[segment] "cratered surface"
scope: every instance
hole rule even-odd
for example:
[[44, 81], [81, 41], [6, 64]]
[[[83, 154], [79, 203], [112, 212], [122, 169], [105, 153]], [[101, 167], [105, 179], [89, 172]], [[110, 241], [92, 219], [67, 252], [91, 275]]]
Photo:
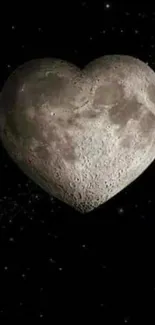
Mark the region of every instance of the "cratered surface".
[[87, 213], [111, 198], [132, 182], [148, 167], [155, 157], [155, 73], [150, 67], [138, 59], [123, 55], [109, 55], [97, 59], [90, 63], [82, 70], [70, 63], [57, 59], [39, 59], [28, 62], [16, 69], [10, 76], [3, 87], [0, 98], [0, 136], [3, 144], [11, 157], [28, 176], [50, 194], [70, 205], [82, 213]]

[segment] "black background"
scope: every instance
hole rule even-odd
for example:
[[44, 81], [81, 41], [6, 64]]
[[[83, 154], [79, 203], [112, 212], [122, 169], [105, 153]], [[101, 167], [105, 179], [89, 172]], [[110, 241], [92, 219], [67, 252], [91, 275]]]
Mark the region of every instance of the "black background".
[[[51, 197], [24, 175], [9, 157], [1, 144], [0, 149], [0, 320], [48, 320], [54, 323], [61, 321], [74, 323], [78, 318], [80, 323], [85, 320], [86, 324], [90, 322], [97, 324], [130, 324], [143, 322], [148, 325], [155, 323], [155, 192], [154, 188], [155, 180], [155, 166], [154, 162], [136, 181], [102, 206], [87, 215], [81, 215], [70, 207]], [[81, 67], [95, 58], [107, 54], [126, 54], [134, 56], [149, 64], [151, 68], [155, 71], [155, 6], [147, 1], [134, 3], [122, 2], [77, 1], [67, 2], [53, 4], [45, 2], [35, 5], [24, 3], [11, 6], [7, 1], [1, 10], [0, 31], [1, 58], [0, 63], [0, 82], [2, 87], [5, 81], [12, 71], [21, 64], [33, 58], [46, 57], [57, 57], [71, 61]]]

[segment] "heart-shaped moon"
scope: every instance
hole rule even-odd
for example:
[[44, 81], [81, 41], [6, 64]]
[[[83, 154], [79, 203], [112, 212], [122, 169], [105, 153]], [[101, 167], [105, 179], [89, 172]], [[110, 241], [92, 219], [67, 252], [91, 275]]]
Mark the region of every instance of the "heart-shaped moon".
[[16, 69], [6, 82], [2, 90], [0, 100], [0, 136], [3, 144], [11, 157], [26, 174], [46, 191], [61, 200], [70, 205], [82, 213], [87, 213], [108, 200], [136, 179], [149, 165], [155, 159], [155, 73], [149, 66], [138, 59], [129, 56], [119, 55], [109, 55], [97, 59], [90, 63], [82, 70], [70, 63], [57, 59], [39, 59], [28, 62]]

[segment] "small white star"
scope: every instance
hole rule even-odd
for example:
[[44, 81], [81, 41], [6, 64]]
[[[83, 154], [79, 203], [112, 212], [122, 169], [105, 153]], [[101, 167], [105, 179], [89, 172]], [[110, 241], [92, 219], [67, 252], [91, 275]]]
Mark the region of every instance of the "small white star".
[[125, 317], [124, 319], [124, 323], [128, 323], [129, 319], [129, 317]]
[[6, 267], [5, 265], [4, 270], [7, 271], [8, 269], [7, 265]]
[[12, 26], [12, 30], [15, 30], [15, 26], [13, 24]]
[[50, 263], [56, 263], [56, 261], [51, 258], [49, 260]]
[[10, 237], [9, 240], [10, 242], [14, 242], [14, 238], [12, 237]]
[[141, 18], [143, 19], [147, 18], [147, 14], [143, 13], [142, 12]]
[[22, 275], [22, 279], [23, 277], [25, 280], [26, 274], [23, 273]]
[[41, 312], [40, 317], [41, 318], [43, 318], [43, 314]]
[[110, 4], [108, 3], [105, 5], [106, 9], [109, 9], [110, 8]]
[[81, 5], [83, 6], [81, 7], [85, 7], [87, 5], [85, 1], [84, 2], [83, 1]]
[[124, 213], [124, 209], [121, 207], [117, 209], [118, 213], [118, 214], [122, 215]]

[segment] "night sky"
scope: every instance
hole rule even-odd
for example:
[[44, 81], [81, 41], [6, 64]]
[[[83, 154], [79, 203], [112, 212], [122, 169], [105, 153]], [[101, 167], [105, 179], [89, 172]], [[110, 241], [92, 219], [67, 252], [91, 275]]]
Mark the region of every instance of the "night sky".
[[[27, 320], [47, 320], [54, 324], [60, 321], [64, 323], [79, 321], [88, 324], [91, 320], [93, 324], [125, 324], [142, 323], [150, 325], [155, 323], [155, 168], [155, 162], [134, 182], [117, 195], [95, 210], [85, 215], [81, 215], [72, 208], [50, 196], [28, 178], [13, 162], [0, 143], [0, 320], [22, 321]], [[13, 70], [26, 61], [37, 58], [46, 57], [55, 57], [67, 60], [81, 67], [97, 57], [107, 54], [124, 54], [134, 56], [147, 63], [155, 72], [155, 6], [147, 1], [142, 4], [134, 2], [129, 4], [125, 1], [110, 2], [98, 1], [74, 1], [70, 3], [57, 1], [55, 5], [42, 3], [34, 9], [23, 3], [16, 7], [7, 4], [1, 10], [0, 33], [1, 37], [0, 88]]]

